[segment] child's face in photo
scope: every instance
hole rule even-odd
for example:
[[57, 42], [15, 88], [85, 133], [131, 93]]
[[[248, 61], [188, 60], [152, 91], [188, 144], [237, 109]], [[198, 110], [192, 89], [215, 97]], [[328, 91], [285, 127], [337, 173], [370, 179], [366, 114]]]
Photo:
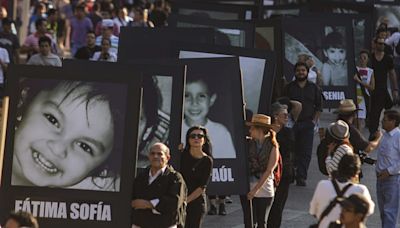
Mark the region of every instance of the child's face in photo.
[[340, 64], [344, 63], [346, 56], [346, 50], [342, 48], [335, 48], [331, 47], [325, 50], [324, 49], [324, 53], [329, 60], [331, 62], [334, 64]]
[[191, 82], [186, 84], [185, 95], [185, 117], [193, 121], [197, 122], [201, 122], [205, 121], [210, 108], [214, 103], [216, 99], [216, 94], [210, 95], [207, 86], [204, 82], [200, 81]]
[[81, 181], [106, 160], [113, 148], [114, 126], [109, 102], [92, 98], [88, 103], [85, 94], [91, 90], [88, 86], [80, 86], [68, 94], [71, 89], [60, 85], [51, 90], [39, 92], [29, 105], [16, 130], [13, 160], [13, 185], [27, 185], [59, 187], [71, 186]]

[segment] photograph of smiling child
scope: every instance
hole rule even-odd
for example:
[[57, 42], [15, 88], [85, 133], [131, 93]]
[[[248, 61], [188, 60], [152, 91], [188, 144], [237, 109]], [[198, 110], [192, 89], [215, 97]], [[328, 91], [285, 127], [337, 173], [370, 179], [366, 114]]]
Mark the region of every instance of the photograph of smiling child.
[[213, 87], [217, 82], [209, 80], [212, 77], [204, 77], [200, 75], [192, 74], [193, 75], [188, 75], [185, 90], [184, 113], [184, 120], [182, 126], [181, 142], [185, 142], [186, 133], [190, 127], [197, 125], [203, 126], [208, 130], [213, 148], [213, 158], [218, 159], [229, 159], [236, 158], [236, 153], [231, 135], [227, 128], [222, 124], [209, 119], [208, 115], [210, 110], [218, 98], [216, 91]]
[[119, 191], [121, 158], [122, 154], [125, 109], [127, 90], [126, 86], [113, 83], [28, 79], [22, 79], [21, 84], [21, 98], [17, 108], [17, 118], [15, 130], [12, 176], [11, 180], [12, 185], [80, 189], [102, 191]]
[[333, 31], [327, 34], [323, 40], [323, 52], [326, 60], [323, 64], [322, 69], [323, 85], [328, 86], [346, 86], [348, 83], [347, 67], [346, 52], [346, 46], [344, 36], [338, 31], [333, 30]]

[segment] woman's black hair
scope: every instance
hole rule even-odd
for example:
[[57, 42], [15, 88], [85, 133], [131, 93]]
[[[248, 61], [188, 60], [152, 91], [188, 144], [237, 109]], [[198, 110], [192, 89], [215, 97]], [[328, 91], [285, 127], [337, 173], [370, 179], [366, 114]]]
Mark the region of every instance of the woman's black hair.
[[190, 134], [195, 130], [201, 130], [205, 136], [205, 141], [202, 147], [203, 152], [207, 154], [208, 156], [212, 157], [212, 145], [209, 136], [208, 131], [205, 127], [196, 125], [189, 128], [186, 134], [186, 138], [184, 152], [189, 152], [190, 148], [189, 139]]
[[[20, 101], [17, 108], [17, 122], [16, 129], [18, 129], [18, 123], [24, 119], [24, 115], [32, 102], [40, 92], [53, 90], [58, 87], [62, 87], [66, 90], [65, 95], [59, 104], [56, 105], [60, 106], [75, 91], [84, 88], [86, 88], [73, 98], [72, 100], [82, 99], [84, 100], [87, 112], [91, 101], [103, 101], [108, 102], [113, 121], [114, 129], [113, 145], [111, 153], [103, 163], [89, 173], [87, 176], [102, 176], [104, 170], [107, 170], [109, 174], [119, 175], [121, 166], [123, 146], [125, 113], [125, 103], [122, 98], [126, 97], [126, 92], [119, 87], [111, 86], [107, 83], [77, 81], [57, 80], [24, 79], [20, 81]], [[86, 113], [86, 118], [88, 118], [88, 113]]]

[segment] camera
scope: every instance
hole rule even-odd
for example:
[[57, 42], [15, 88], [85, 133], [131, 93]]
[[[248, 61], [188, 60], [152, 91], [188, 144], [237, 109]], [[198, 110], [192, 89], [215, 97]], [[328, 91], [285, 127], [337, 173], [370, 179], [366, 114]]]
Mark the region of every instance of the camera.
[[376, 162], [376, 160], [370, 157], [367, 153], [363, 152], [359, 152], [359, 156], [361, 161], [363, 162], [361, 163], [365, 163], [370, 165], [374, 165]]

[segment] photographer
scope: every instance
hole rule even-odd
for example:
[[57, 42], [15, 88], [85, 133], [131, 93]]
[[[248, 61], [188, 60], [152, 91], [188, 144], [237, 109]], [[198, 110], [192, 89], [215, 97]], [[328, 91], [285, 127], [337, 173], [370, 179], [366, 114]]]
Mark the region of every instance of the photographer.
[[376, 161], [368, 157], [365, 153], [369, 153], [377, 147], [382, 137], [382, 133], [378, 130], [375, 134], [375, 138], [373, 141], [369, 141], [364, 138], [362, 134], [353, 124], [354, 120], [356, 119], [358, 110], [352, 99], [346, 99], [341, 101], [339, 107], [337, 111], [338, 115], [338, 120], [342, 120], [346, 122], [349, 126], [350, 139], [350, 143], [353, 147], [354, 153], [359, 155], [362, 162], [369, 164], [374, 164]]

